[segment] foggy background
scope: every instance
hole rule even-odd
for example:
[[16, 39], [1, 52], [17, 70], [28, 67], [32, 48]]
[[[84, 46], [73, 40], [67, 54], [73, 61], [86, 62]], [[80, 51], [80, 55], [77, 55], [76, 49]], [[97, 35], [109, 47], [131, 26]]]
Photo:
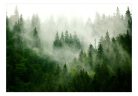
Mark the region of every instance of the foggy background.
[[73, 52], [65, 48], [57, 51], [53, 50], [53, 42], [55, 38], [56, 33], [58, 32], [59, 34], [64, 33], [67, 31], [73, 35], [73, 34], [77, 34], [78, 37], [82, 44], [85, 51], [88, 49], [89, 44], [91, 44], [96, 48], [99, 42], [100, 38], [105, 36], [106, 32], [110, 32], [109, 33], [110, 38], [118, 36], [120, 34], [126, 33], [127, 27], [125, 20], [125, 13], [127, 9], [128, 5], [122, 4], [123, 5], [115, 4], [7, 4], [7, 11], [6, 13], [8, 17], [14, 18], [14, 15], [17, 15], [19, 18], [21, 14], [24, 20], [24, 27], [25, 31], [23, 35], [26, 40], [26, 41], [30, 47], [30, 48], [34, 49], [30, 46], [32, 42], [31, 32], [32, 30], [32, 21], [34, 24], [34, 26], [37, 26], [38, 32], [39, 37], [42, 45], [43, 51], [43, 52], [52, 56], [61, 62], [68, 62], [72, 61], [76, 56], [77, 58], [80, 50], [76, 51]]

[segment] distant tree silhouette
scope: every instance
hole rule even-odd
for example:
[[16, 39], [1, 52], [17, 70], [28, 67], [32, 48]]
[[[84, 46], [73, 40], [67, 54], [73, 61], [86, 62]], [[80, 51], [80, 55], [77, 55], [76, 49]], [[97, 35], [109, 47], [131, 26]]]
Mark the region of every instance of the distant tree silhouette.
[[37, 29], [36, 30], [36, 26], [33, 31], [34, 44], [34, 47], [39, 48], [41, 47], [40, 40]]
[[93, 59], [93, 55], [92, 57], [94, 49], [92, 45], [92, 44], [89, 45], [88, 54], [88, 58], [90, 66], [92, 67]]
[[103, 48], [101, 43], [99, 43], [98, 48], [98, 54], [99, 58], [102, 58], [103, 54]]

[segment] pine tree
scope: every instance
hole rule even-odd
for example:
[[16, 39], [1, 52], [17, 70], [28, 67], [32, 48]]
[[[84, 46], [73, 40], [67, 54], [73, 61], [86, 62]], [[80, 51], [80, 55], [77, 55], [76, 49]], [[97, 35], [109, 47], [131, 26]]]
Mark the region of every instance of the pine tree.
[[22, 46], [23, 48], [22, 44], [23, 46], [23, 37], [22, 37], [24, 29], [24, 23], [22, 15], [21, 14], [20, 19], [19, 17], [17, 23], [16, 21], [13, 27], [13, 30], [11, 30], [15, 32], [13, 34], [15, 35], [13, 37], [15, 41], [14, 46], [18, 49], [23, 49]]
[[63, 32], [62, 31], [60, 40], [63, 42], [65, 41], [65, 37]]
[[109, 32], [108, 31], [106, 32], [105, 41], [106, 49], [108, 50], [109, 49], [110, 41]]
[[79, 38], [78, 39], [77, 35], [75, 31], [73, 38], [73, 41], [74, 47], [80, 49], [81, 48], [81, 44]]
[[69, 46], [72, 46], [73, 42], [73, 39], [71, 33], [69, 36]]
[[94, 48], [93, 48], [92, 44], [89, 45], [88, 54], [88, 59], [90, 66], [92, 66], [93, 58], [93, 52]]
[[84, 56], [83, 50], [81, 50], [79, 55], [79, 59], [82, 63], [83, 61], [83, 54]]
[[132, 19], [131, 14], [128, 6], [128, 9], [127, 9], [125, 18], [127, 23], [127, 29], [129, 33], [130, 36], [132, 36]]
[[55, 39], [53, 44], [55, 48], [63, 47], [61, 46], [63, 45], [61, 40], [59, 37], [59, 36], [57, 31]]
[[59, 41], [59, 36], [57, 31], [55, 39], [58, 41]]
[[67, 43], [68, 45], [69, 41], [69, 35], [67, 30], [66, 29], [65, 36], [65, 43]]
[[36, 30], [36, 26], [33, 31], [34, 44], [34, 47], [39, 48], [40, 48], [40, 41], [37, 29]]
[[105, 38], [108, 43], [110, 42], [109, 32], [107, 30]]
[[66, 75], [67, 71], [67, 65], [65, 63], [63, 67], [63, 71]]
[[98, 57], [101, 59], [103, 56], [103, 48], [101, 43], [100, 41], [98, 48]]
[[120, 17], [120, 11], [118, 7], [117, 7], [116, 11], [116, 15], [119, 19]]

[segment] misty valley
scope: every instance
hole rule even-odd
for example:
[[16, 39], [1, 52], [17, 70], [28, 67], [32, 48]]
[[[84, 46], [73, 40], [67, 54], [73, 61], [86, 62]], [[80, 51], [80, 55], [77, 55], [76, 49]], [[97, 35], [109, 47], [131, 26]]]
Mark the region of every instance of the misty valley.
[[41, 19], [38, 14], [34, 14], [28, 19], [24, 18], [24, 14], [19, 14], [18, 8], [16, 6], [14, 14], [10, 16], [6, 15], [6, 91], [9, 92], [131, 92], [132, 90], [132, 18], [131, 13], [129, 7], [123, 12], [126, 14], [121, 14], [119, 9], [117, 6], [115, 14], [110, 15], [95, 13], [95, 19], [91, 21], [91, 17], [84, 21], [80, 18], [76, 18], [68, 19], [64, 16], [55, 18], [54, 16], [46, 17], [45, 16], [46, 20]]

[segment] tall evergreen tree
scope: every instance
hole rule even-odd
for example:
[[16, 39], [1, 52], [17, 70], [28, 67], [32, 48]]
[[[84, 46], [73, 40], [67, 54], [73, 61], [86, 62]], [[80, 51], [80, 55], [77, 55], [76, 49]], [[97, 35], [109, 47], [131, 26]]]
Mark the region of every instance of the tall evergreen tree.
[[68, 69], [67, 71], [67, 65], [65, 63], [63, 67], [63, 72], [66, 73], [67, 73]]
[[63, 32], [62, 31], [60, 40], [63, 42], [65, 41], [65, 37]]
[[120, 17], [120, 11], [118, 7], [117, 7], [116, 11], [116, 15], [119, 19]]
[[81, 44], [79, 38], [78, 39], [77, 35], [75, 31], [73, 38], [73, 42], [75, 47], [79, 49], [81, 48]]
[[66, 29], [65, 36], [65, 41], [68, 45], [69, 39], [69, 35], [67, 30]]
[[59, 37], [58, 33], [57, 31], [56, 35], [53, 45], [55, 48], [62, 47], [62, 42], [60, 38]]
[[79, 59], [82, 63], [83, 61], [83, 56], [84, 54], [82, 48], [79, 54]]
[[71, 34], [70, 32], [69, 39], [69, 46], [72, 46], [73, 42], [73, 39]]
[[37, 29], [36, 28], [35, 26], [33, 33], [34, 43], [34, 47], [39, 48], [40, 48], [40, 40]]
[[126, 16], [125, 17], [127, 25], [127, 29], [129, 33], [130, 36], [132, 36], [132, 20], [131, 13], [129, 9], [129, 6], [126, 12]]
[[101, 59], [103, 56], [103, 48], [101, 42], [100, 42], [98, 46], [98, 57]]
[[110, 42], [109, 32], [107, 30], [105, 38], [108, 43]]
[[88, 59], [90, 66], [92, 66], [93, 60], [93, 52], [94, 48], [93, 48], [92, 44], [89, 45], [88, 54]]
[[106, 34], [105, 39], [104, 45], [105, 44], [107, 50], [108, 50], [110, 46], [108, 45], [110, 45], [110, 41], [109, 32], [107, 30]]

